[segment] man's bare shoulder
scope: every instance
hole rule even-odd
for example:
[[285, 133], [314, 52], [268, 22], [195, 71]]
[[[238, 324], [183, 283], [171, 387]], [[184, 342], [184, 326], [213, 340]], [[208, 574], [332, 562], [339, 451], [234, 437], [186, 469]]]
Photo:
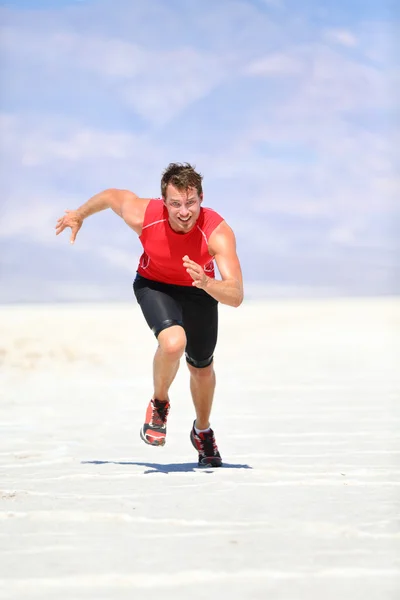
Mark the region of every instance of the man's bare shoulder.
[[213, 250], [213, 254], [217, 254], [220, 249], [226, 247], [230, 247], [234, 249], [236, 245], [235, 235], [232, 229], [224, 219], [214, 230], [210, 236], [209, 241], [209, 247]]
[[121, 216], [124, 220], [139, 236], [141, 235], [146, 209], [151, 199], [149, 198], [141, 198], [134, 193], [128, 190], [120, 190], [121, 198]]

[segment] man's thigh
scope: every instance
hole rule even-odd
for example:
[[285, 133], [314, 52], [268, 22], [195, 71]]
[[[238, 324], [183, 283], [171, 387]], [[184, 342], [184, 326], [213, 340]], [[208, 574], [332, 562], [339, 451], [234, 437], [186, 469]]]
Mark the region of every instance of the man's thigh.
[[174, 325], [178, 325], [183, 326], [183, 321], [182, 308], [180, 303], [175, 297], [172, 287], [140, 277], [137, 277], [134, 283], [134, 293], [148, 325], [157, 338], [161, 331]]
[[187, 339], [186, 354], [186, 360], [195, 367], [203, 368], [209, 365], [213, 360], [213, 354], [216, 346], [218, 334], [218, 302], [206, 293], [202, 295], [187, 294], [184, 302], [182, 302], [183, 314], [183, 323], [185, 330]]

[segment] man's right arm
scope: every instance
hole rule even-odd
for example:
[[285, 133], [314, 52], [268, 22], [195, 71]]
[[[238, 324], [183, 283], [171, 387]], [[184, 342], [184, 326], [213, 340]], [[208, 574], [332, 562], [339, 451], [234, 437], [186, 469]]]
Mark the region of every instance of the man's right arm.
[[56, 236], [60, 233], [67, 227], [71, 227], [71, 243], [74, 243], [77, 234], [82, 225], [84, 219], [100, 211], [110, 208], [117, 214], [139, 235], [141, 234], [145, 212], [149, 199], [140, 198], [135, 194], [127, 190], [108, 189], [97, 194], [76, 210], [72, 211], [66, 211], [66, 215], [58, 220], [56, 227]]

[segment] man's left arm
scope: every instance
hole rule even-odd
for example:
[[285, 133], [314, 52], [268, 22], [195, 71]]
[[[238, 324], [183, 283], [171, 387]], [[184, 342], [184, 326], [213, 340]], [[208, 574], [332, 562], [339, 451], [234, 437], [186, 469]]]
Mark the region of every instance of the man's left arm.
[[209, 238], [209, 248], [210, 254], [214, 257], [222, 278], [222, 280], [218, 280], [208, 277], [200, 266], [195, 263], [187, 256], [183, 257], [184, 265], [194, 280], [193, 285], [205, 290], [207, 293], [220, 302], [237, 308], [243, 302], [243, 281], [241, 267], [236, 251], [236, 242], [235, 235], [231, 229], [224, 220], [214, 231]]

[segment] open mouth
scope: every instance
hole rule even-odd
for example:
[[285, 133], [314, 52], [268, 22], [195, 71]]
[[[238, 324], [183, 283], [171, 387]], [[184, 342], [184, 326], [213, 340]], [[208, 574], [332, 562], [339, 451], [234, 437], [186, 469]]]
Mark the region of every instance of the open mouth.
[[190, 220], [191, 217], [189, 216], [186, 218], [178, 217], [178, 218], [181, 222], [186, 223]]

